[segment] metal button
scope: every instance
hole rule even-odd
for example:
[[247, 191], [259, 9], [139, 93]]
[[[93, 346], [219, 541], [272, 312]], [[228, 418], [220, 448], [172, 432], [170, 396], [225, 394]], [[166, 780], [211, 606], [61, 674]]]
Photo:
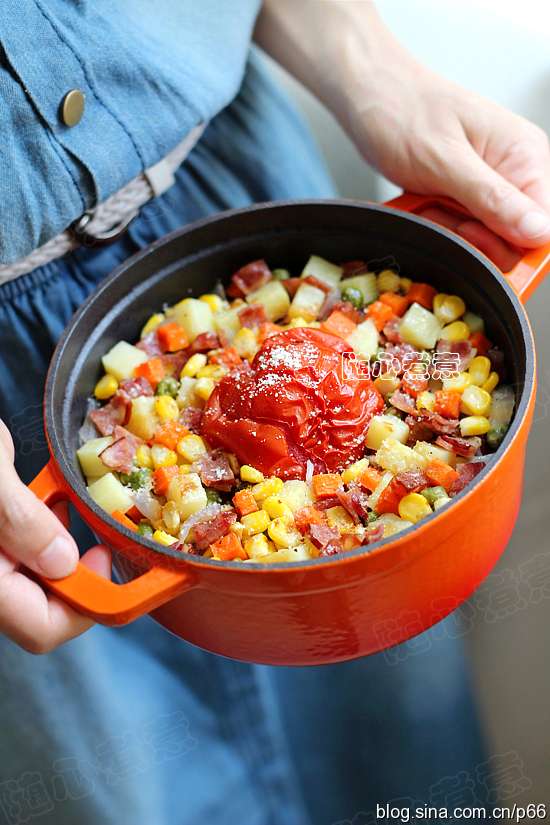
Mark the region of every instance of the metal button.
[[81, 91], [77, 89], [73, 89], [66, 94], [62, 102], [61, 113], [63, 121], [68, 127], [72, 127], [78, 124], [83, 116], [85, 105], [85, 98]]

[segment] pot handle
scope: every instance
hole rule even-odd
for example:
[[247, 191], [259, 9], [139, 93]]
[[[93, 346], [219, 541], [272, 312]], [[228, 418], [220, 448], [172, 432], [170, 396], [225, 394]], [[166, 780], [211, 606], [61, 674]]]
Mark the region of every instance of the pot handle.
[[[145, 564], [150, 568], [136, 579], [120, 585], [102, 577], [80, 562], [73, 574], [62, 579], [54, 580], [38, 576], [48, 589], [81, 613], [104, 625], [113, 626], [126, 624], [147, 613], [193, 586], [195, 581], [187, 565], [156, 553], [136, 544], [132, 548], [132, 559]], [[28, 487], [49, 507], [59, 500], [69, 500], [68, 487], [55, 471], [54, 462], [52, 458]]]
[[[523, 303], [525, 303], [550, 269], [550, 242], [536, 249], [516, 249], [522, 256], [521, 260], [510, 271], [503, 274]], [[419, 195], [410, 193], [404, 193], [382, 205], [413, 214], [418, 214], [428, 208], [444, 207], [452, 213], [469, 218], [473, 217], [457, 202], [447, 197]]]

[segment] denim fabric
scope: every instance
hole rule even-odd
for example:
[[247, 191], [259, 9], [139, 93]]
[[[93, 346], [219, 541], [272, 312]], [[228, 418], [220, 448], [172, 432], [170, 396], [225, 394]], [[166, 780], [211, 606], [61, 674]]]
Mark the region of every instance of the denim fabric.
[[[123, 628], [98, 627], [47, 655], [36, 659], [0, 636], [0, 825], [30, 821], [39, 825], [341, 825], [374, 823], [375, 807], [397, 799], [429, 803], [435, 786], [454, 788], [466, 776], [471, 783], [484, 759], [458, 625], [448, 622], [410, 644], [383, 654], [340, 665], [309, 668], [273, 668], [236, 662], [200, 650], [176, 638], [146, 617]], [[299, 117], [253, 58], [238, 98], [211, 123], [199, 144], [178, 172], [176, 186], [147, 206], [119, 243], [99, 251], [82, 250], [0, 287], [0, 413], [14, 433], [19, 473], [28, 482], [49, 459], [42, 427], [42, 395], [48, 363], [59, 335], [82, 300], [119, 263], [149, 242], [189, 221], [226, 208], [276, 197], [331, 197], [335, 192]], [[77, 527], [83, 549], [92, 538]], [[484, 789], [474, 788], [477, 798], [483, 798]]]
[[[0, 145], [0, 227], [15, 226], [17, 231], [1, 232], [0, 263], [16, 261], [61, 232], [86, 209], [103, 201], [170, 152], [200, 122], [209, 120], [233, 99], [242, 81], [250, 37], [261, 0], [47, 0], [4, 0], [0, 5], [0, 113], [3, 130]], [[59, 114], [64, 94], [76, 87], [86, 96], [83, 120], [71, 129], [64, 125]]]

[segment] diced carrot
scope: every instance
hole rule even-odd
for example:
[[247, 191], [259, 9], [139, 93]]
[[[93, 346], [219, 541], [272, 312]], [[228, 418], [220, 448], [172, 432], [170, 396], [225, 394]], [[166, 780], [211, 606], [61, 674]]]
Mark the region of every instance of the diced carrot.
[[448, 418], [458, 419], [459, 417], [461, 401], [461, 393], [455, 391], [435, 390], [435, 399], [434, 412], [439, 414]]
[[250, 489], [247, 488], [239, 491], [234, 495], [233, 502], [237, 510], [240, 519], [244, 516], [258, 511], [258, 507], [255, 499]]
[[378, 332], [380, 332], [386, 324], [394, 315], [393, 309], [387, 304], [377, 300], [369, 305], [366, 309], [367, 316], [371, 318]]
[[272, 335], [283, 331], [283, 327], [279, 325], [275, 324], [271, 322], [266, 322], [261, 325], [258, 335], [258, 341], [261, 345], [266, 339]]
[[144, 517], [140, 510], [134, 505], [127, 511], [126, 515], [135, 523], [139, 523]]
[[472, 345], [477, 351], [476, 355], [481, 356], [485, 355], [486, 351], [492, 348], [493, 344], [483, 333], [479, 332], [474, 332], [469, 338]]
[[381, 294], [378, 299], [381, 302], [386, 304], [392, 308], [394, 315], [402, 316], [407, 309], [409, 304], [407, 296], [402, 296], [390, 291]]
[[428, 385], [428, 378], [422, 374], [416, 374], [410, 370], [404, 374], [401, 384], [401, 391], [416, 399], [419, 394], [427, 389]]
[[317, 498], [324, 498], [336, 495], [337, 490], [343, 487], [342, 477], [338, 474], [320, 474], [312, 476], [312, 484], [314, 493]]
[[135, 368], [134, 373], [135, 377], [143, 377], [147, 379], [154, 388], [159, 382], [165, 378], [165, 373], [163, 363], [161, 359], [151, 359]]
[[229, 561], [238, 558], [243, 560], [248, 558], [248, 557], [240, 541], [234, 533], [230, 533], [210, 545], [213, 555], [222, 560], [227, 560]]
[[381, 493], [375, 506], [376, 513], [392, 513], [399, 516], [398, 506], [401, 499], [407, 494], [407, 490], [404, 484], [395, 477], [393, 477]]
[[448, 492], [455, 480], [459, 478], [459, 474], [447, 464], [438, 458], [434, 458], [428, 465], [424, 471], [426, 476], [434, 486], [442, 486]]
[[305, 533], [308, 524], [318, 524], [325, 525], [329, 523], [324, 513], [321, 512], [312, 506], [308, 505], [298, 509], [294, 514], [294, 521], [297, 528], [301, 533]]
[[157, 327], [157, 337], [161, 346], [168, 352], [175, 352], [183, 349], [188, 346], [188, 341], [186, 333], [183, 327], [175, 322], [174, 322]]
[[159, 495], [165, 494], [173, 478], [179, 475], [179, 467], [176, 465], [170, 465], [168, 466], [162, 466], [156, 469], [151, 475], [154, 492]]
[[190, 430], [175, 419], [171, 419], [164, 422], [156, 431], [153, 437], [153, 442], [162, 444], [169, 449], [175, 451], [179, 442], [186, 436], [190, 434]]
[[221, 365], [230, 368], [237, 366], [244, 362], [234, 347], [229, 347], [218, 351], [209, 356], [209, 363], [217, 365]]
[[371, 492], [376, 488], [381, 478], [381, 474], [375, 469], [371, 467], [366, 467], [360, 474], [357, 479], [358, 483], [363, 487]]
[[321, 324], [321, 330], [325, 332], [331, 333], [345, 340], [357, 327], [357, 324], [352, 321], [342, 313], [338, 311], [333, 311], [329, 317]]
[[137, 525], [129, 518], [119, 510], [115, 509], [111, 514], [112, 517], [120, 523], [130, 529], [137, 532]]
[[433, 287], [425, 283], [413, 282], [406, 296], [409, 304], [418, 303], [425, 308], [431, 311], [433, 307], [433, 301], [438, 291]]

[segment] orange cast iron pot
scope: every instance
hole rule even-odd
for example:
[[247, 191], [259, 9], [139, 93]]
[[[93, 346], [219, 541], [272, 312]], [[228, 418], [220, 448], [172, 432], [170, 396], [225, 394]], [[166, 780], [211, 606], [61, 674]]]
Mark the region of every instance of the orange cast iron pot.
[[[123, 584], [108, 582], [80, 563], [75, 573], [62, 580], [46, 582], [48, 588], [81, 612], [104, 624], [121, 626], [146, 613], [175, 634], [200, 647], [236, 659], [277, 665], [314, 665], [337, 662], [371, 654], [407, 640], [446, 616], [471, 594], [492, 569], [509, 539], [520, 505], [525, 446], [535, 401], [535, 361], [532, 334], [522, 305], [549, 267], [550, 247], [528, 252], [506, 279], [483, 255], [454, 234], [411, 213], [443, 202], [407, 195], [385, 206], [343, 201], [291, 201], [258, 205], [207, 218], [159, 240], [122, 265], [98, 287], [78, 311], [61, 338], [50, 367], [45, 396], [45, 421], [52, 459], [30, 486], [45, 503], [68, 498], [101, 541], [113, 548], [114, 565]], [[144, 322], [163, 304], [211, 291], [219, 278], [227, 281], [233, 272], [252, 259], [264, 258], [273, 266], [299, 271], [311, 253], [336, 261], [361, 259], [376, 269], [397, 266], [401, 275], [432, 284], [442, 291], [462, 296], [469, 308], [483, 316], [488, 336], [505, 351], [509, 382], [518, 390], [515, 417], [497, 456], [453, 502], [396, 537], [340, 555], [291, 564], [264, 565], [217, 561], [179, 554], [139, 536], [117, 523], [89, 498], [75, 455], [87, 400], [101, 374], [101, 356], [119, 340], [135, 341]]]

